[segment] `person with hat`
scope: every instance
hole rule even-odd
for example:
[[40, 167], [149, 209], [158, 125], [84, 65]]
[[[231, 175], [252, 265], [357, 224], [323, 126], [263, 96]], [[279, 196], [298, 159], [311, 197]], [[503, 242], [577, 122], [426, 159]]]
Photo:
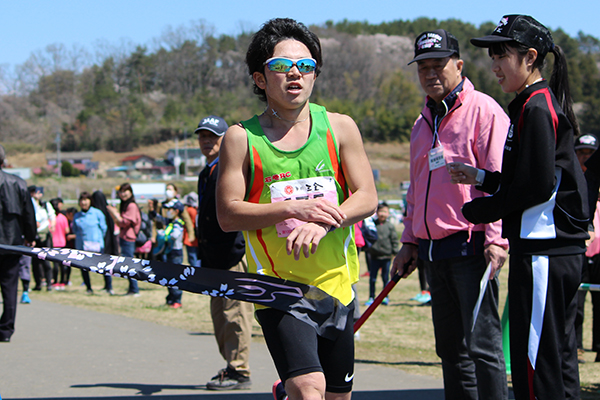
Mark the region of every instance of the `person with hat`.
[[[600, 260], [600, 242], [593, 232], [600, 232], [600, 214], [595, 211], [592, 226], [589, 230], [591, 239], [586, 243], [587, 247], [582, 266], [581, 283], [600, 283], [600, 272], [598, 263]], [[587, 168], [585, 163], [598, 148], [599, 143], [596, 135], [592, 133], [588, 133], [579, 136], [575, 141], [574, 149], [580, 165], [585, 174]], [[577, 314], [575, 320], [575, 329], [577, 341], [577, 354], [579, 363], [585, 363], [584, 355], [585, 351], [583, 347], [583, 329], [585, 302], [587, 291], [581, 290], [577, 292]], [[593, 337], [592, 346], [592, 350], [598, 352], [600, 349], [600, 293], [591, 292], [594, 314], [599, 314], [593, 316], [593, 324], [598, 324], [598, 326], [594, 326], [595, 337]], [[598, 192], [595, 197], [594, 204], [598, 202]], [[596, 357], [596, 361], [600, 361], [600, 357]], [[590, 216], [593, 214], [590, 209]]]
[[[588, 234], [588, 197], [585, 177], [573, 150], [578, 127], [572, 107], [565, 56], [547, 28], [529, 15], [505, 15], [490, 35], [470, 40], [475, 46], [487, 48], [492, 61], [492, 70], [504, 92], [516, 92], [516, 97], [508, 106], [511, 124], [504, 147], [501, 169], [481, 169], [457, 163], [449, 168], [453, 181], [474, 184], [491, 195], [472, 200], [463, 206], [462, 213], [467, 220], [477, 224], [503, 220], [503, 234], [509, 241], [511, 251], [508, 286], [511, 369], [515, 399], [578, 399], [580, 393], [575, 328], [577, 295]], [[541, 72], [547, 53], [554, 55], [554, 66], [550, 82], [544, 79]]]
[[[406, 277], [418, 266], [425, 269], [430, 288], [432, 312], [437, 354], [441, 358], [446, 399], [507, 399], [508, 391], [502, 345], [501, 323], [497, 309], [499, 288], [498, 274], [506, 258], [507, 241], [501, 237], [501, 223], [472, 224], [460, 214], [460, 209], [465, 202], [485, 196], [479, 189], [453, 184], [446, 169], [446, 163], [459, 161], [490, 170], [499, 170], [502, 157], [502, 148], [509, 125], [508, 118], [500, 106], [490, 97], [476, 90], [470, 80], [462, 76], [464, 61], [460, 58], [458, 41], [452, 34], [442, 29], [422, 32], [415, 40], [414, 58], [409, 64], [416, 63], [418, 76], [422, 87], [427, 95], [424, 107], [412, 130], [410, 144], [410, 184], [407, 195], [407, 209], [401, 241], [403, 245], [394, 260], [391, 272]], [[489, 280], [478, 315], [474, 316], [473, 311], [477, 302], [482, 278]]]
[[[195, 132], [198, 136], [199, 147], [206, 158], [206, 166], [199, 174], [197, 198], [198, 207], [197, 222], [198, 257], [201, 267], [241, 272], [247, 272], [248, 268], [245, 256], [245, 242], [241, 231], [224, 232], [218, 222], [216, 212], [216, 191], [219, 162], [219, 149], [228, 126], [223, 118], [212, 115], [201, 120]], [[251, 303], [220, 297], [211, 297], [211, 314], [215, 336], [220, 353], [228, 365], [222, 369], [206, 384], [208, 390], [226, 390], [249, 389], [251, 386], [249, 360], [253, 315], [253, 307]]]
[[[166, 212], [166, 217], [165, 221], [166, 225], [164, 232], [165, 249], [163, 253], [164, 261], [176, 264], [183, 264], [183, 248], [184, 222], [180, 215], [184, 212], [184, 206], [178, 199], [173, 199], [162, 206]], [[168, 294], [166, 298], [166, 303], [170, 308], [177, 309], [182, 307], [182, 297], [183, 291], [174, 287], [168, 287]]]

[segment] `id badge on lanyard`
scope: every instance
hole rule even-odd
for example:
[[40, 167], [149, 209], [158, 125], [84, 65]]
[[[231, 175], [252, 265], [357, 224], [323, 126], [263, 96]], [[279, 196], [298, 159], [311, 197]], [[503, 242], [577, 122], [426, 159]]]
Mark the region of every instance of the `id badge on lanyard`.
[[[446, 165], [443, 146], [439, 140], [437, 129], [437, 116], [435, 123], [436, 129], [434, 133], [433, 141], [431, 150], [428, 152], [429, 170], [432, 171], [437, 169]], [[436, 143], [440, 146], [434, 147]]]

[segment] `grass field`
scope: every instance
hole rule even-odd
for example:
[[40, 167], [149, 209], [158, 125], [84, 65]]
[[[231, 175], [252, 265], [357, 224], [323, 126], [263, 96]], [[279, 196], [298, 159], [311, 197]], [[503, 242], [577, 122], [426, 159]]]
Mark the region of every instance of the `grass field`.
[[[390, 305], [380, 306], [360, 330], [360, 339], [356, 343], [356, 362], [378, 363], [414, 374], [427, 375], [442, 378], [441, 365], [435, 353], [433, 330], [431, 320], [431, 309], [409, 299], [419, 292], [418, 278], [416, 273], [401, 281], [390, 294]], [[208, 296], [189, 293], [183, 294], [183, 308], [175, 310], [165, 306], [166, 289], [157, 285], [140, 282], [140, 297], [134, 298], [122, 295], [127, 291], [127, 281], [120, 278], [112, 278], [116, 296], [111, 296], [99, 290], [104, 286], [101, 275], [91, 274], [95, 295], [87, 295], [81, 283], [81, 274], [77, 269], [73, 269], [71, 278], [72, 284], [65, 291], [41, 292], [31, 292], [32, 301], [42, 300], [66, 304], [91, 310], [136, 318], [182, 329], [189, 332], [212, 333], [212, 324], [210, 316]], [[595, 353], [588, 351], [585, 356], [587, 362], [580, 365], [580, 373], [583, 399], [600, 399], [600, 363], [594, 363]], [[591, 341], [591, 296], [587, 296], [584, 338], [584, 347], [589, 348]], [[368, 278], [363, 277], [356, 286], [361, 304], [361, 312], [366, 308], [362, 305], [368, 296]], [[500, 303], [503, 307], [507, 289], [508, 268], [506, 266], [501, 274]], [[253, 341], [263, 341], [259, 326], [255, 323], [253, 327]], [[378, 281], [378, 291], [381, 287], [381, 281]]]

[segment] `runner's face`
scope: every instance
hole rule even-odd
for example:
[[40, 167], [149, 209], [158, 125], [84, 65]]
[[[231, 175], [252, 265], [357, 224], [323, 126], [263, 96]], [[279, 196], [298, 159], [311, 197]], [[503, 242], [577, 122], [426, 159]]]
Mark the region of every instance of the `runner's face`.
[[435, 101], [439, 103], [459, 84], [462, 79], [461, 73], [462, 71], [463, 61], [448, 57], [444, 58], [434, 58], [417, 61], [418, 67], [418, 74], [421, 85], [426, 94]]
[[498, 81], [504, 93], [520, 92], [526, 88], [527, 82], [531, 74], [528, 70], [525, 62], [525, 58], [518, 55], [512, 48], [508, 47], [507, 52], [501, 55], [494, 54], [491, 56], [492, 62], [492, 70], [498, 79]]
[[[274, 72], [265, 67], [264, 74], [256, 73], [253, 76], [258, 86], [266, 91], [268, 103], [272, 106], [277, 106], [302, 105], [308, 101], [313, 89], [316, 77], [314, 72], [301, 74], [295, 65], [287, 72]], [[275, 47], [272, 57], [284, 57], [296, 60], [306, 58], [312, 58], [310, 51], [302, 42], [293, 39], [289, 39], [278, 43]]]

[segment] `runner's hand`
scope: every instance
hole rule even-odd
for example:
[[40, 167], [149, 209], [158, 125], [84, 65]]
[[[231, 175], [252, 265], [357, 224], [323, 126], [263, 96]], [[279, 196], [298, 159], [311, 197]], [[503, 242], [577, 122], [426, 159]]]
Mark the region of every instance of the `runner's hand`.
[[346, 218], [346, 214], [342, 211], [340, 207], [324, 199], [320, 198], [319, 199], [303, 200], [294, 201], [294, 218], [308, 222], [317, 222], [322, 223], [339, 228]]
[[294, 254], [295, 260], [299, 260], [301, 250], [305, 258], [308, 258], [310, 254], [314, 254], [317, 250], [318, 245], [321, 239], [328, 233], [330, 226], [325, 224], [310, 222], [309, 223], [303, 224], [295, 228], [288, 236], [286, 240], [286, 248], [288, 255]]

